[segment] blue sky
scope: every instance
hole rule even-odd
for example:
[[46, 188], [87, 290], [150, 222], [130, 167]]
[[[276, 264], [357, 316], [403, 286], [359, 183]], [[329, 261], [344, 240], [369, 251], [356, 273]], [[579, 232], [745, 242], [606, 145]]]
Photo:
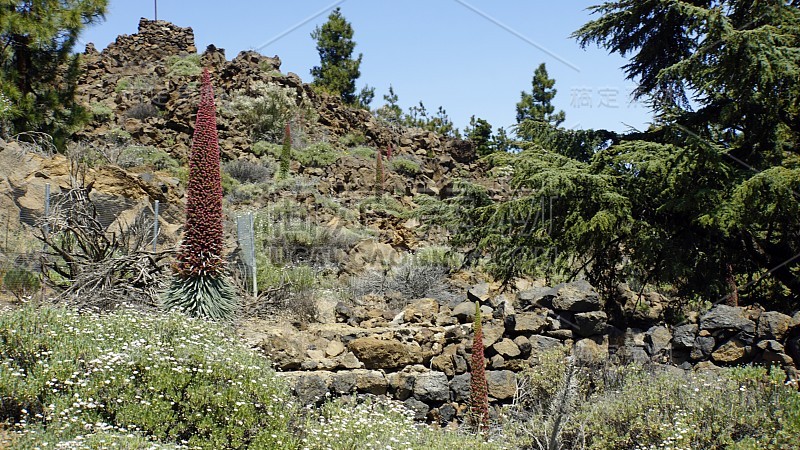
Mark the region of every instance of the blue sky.
[[[269, 56], [277, 55], [282, 59], [282, 72], [295, 72], [306, 82], [311, 82], [310, 69], [320, 61], [310, 34], [316, 26], [324, 23], [330, 10], [336, 3], [353, 27], [356, 52], [364, 53], [359, 87], [367, 84], [377, 89], [372, 108], [383, 105], [382, 97], [392, 85], [404, 110], [422, 100], [429, 112], [442, 105], [456, 125], [463, 129], [472, 114], [487, 120], [496, 128], [515, 124], [515, 105], [523, 89], [529, 91], [533, 72], [540, 63], [545, 62], [558, 91], [554, 104], [565, 111], [567, 119], [563, 126], [570, 128], [600, 128], [623, 131], [631, 127], [644, 130], [652, 117], [645, 105], [629, 102], [634, 83], [626, 79], [622, 68], [626, 60], [593, 46], [584, 50], [568, 35], [592, 18], [586, 8], [601, 1], [487, 0], [409, 0], [393, 2], [362, 0], [305, 0], [301, 2], [270, 1], [258, 2], [235, 0], [220, 1], [198, 0], [191, 1], [159, 0], [157, 18], [193, 28], [198, 49], [202, 52], [209, 43], [225, 49], [227, 58], [232, 59], [239, 51], [252, 49]], [[106, 21], [88, 28], [82, 36], [82, 42], [93, 42], [101, 50], [120, 34], [136, 33], [139, 17], [153, 18], [154, 0], [111, 0]]]

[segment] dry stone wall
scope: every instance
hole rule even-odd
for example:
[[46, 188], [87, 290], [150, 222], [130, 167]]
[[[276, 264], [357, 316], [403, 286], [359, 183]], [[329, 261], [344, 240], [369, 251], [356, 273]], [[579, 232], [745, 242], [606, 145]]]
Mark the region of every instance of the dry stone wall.
[[601, 298], [588, 283], [581, 281], [550, 287], [531, 288], [514, 293], [495, 293], [490, 284], [478, 284], [469, 289], [465, 299], [448, 304], [432, 299], [419, 299], [397, 313], [337, 304], [335, 323], [311, 324], [304, 332], [282, 328], [249, 336], [250, 341], [269, 356], [303, 401], [313, 403], [328, 396], [357, 393], [386, 395], [404, 402], [421, 419], [446, 423], [464, 414], [469, 399], [471, 331], [475, 300], [480, 303], [485, 322], [483, 327], [490, 401], [495, 405], [512, 402], [515, 394], [517, 374], [534, 365], [542, 353], [558, 348], [571, 351], [579, 365], [622, 364], [663, 364], [687, 370], [748, 363], [781, 365], [791, 377], [796, 377], [795, 364], [800, 358], [800, 313], [791, 316], [759, 309], [718, 305], [693, 321], [672, 325], [656, 322], [645, 328], [618, 329], [610, 325]]

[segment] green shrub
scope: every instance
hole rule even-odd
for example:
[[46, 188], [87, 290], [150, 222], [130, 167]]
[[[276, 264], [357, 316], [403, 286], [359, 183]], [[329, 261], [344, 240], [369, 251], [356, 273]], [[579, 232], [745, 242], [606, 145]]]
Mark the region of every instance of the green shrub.
[[453, 250], [447, 246], [440, 246], [432, 245], [417, 250], [414, 256], [418, 263], [425, 265], [435, 265], [445, 267], [451, 270], [458, 270], [462, 265], [464, 260], [463, 255]]
[[372, 196], [364, 199], [358, 204], [359, 212], [362, 214], [372, 214], [392, 216], [398, 218], [407, 218], [411, 214], [410, 210], [399, 201], [392, 197], [388, 196]]
[[791, 448], [800, 438], [800, 393], [782, 383], [786, 375], [778, 368], [749, 367], [722, 369], [717, 372], [684, 373], [680, 371], [632, 366], [580, 371], [572, 380], [575, 385], [566, 390], [564, 384], [554, 380], [565, 380], [564, 374], [568, 373], [561, 354], [541, 355], [539, 365], [526, 372], [521, 385], [524, 393], [518, 404], [527, 411], [517, 423], [506, 425], [506, 434], [517, 447], [528, 448], [545, 437], [540, 433], [553, 425], [549, 420], [554, 414], [547, 406], [568, 390], [575, 399], [563, 414], [559, 432], [559, 443], [563, 448], [600, 450], [605, 449], [653, 450], [665, 448], [680, 449], [708, 448], [765, 449]]
[[279, 159], [281, 154], [282, 146], [278, 144], [264, 141], [257, 141], [251, 146], [251, 151], [255, 156], [259, 157], [266, 156], [270, 156], [276, 159]]
[[338, 140], [339, 144], [345, 147], [350, 147], [363, 145], [366, 141], [366, 138], [363, 133], [355, 131], [357, 132], [350, 132], [342, 136]]
[[90, 105], [90, 111], [94, 120], [101, 123], [110, 121], [113, 117], [115, 111], [110, 107], [101, 103], [95, 102]]
[[302, 149], [298, 149], [294, 151], [295, 159], [302, 165], [306, 167], [327, 167], [335, 163], [340, 156], [340, 153], [334, 149], [332, 145], [324, 142], [319, 142], [310, 145]]
[[81, 315], [60, 309], [28, 307], [0, 314], [0, 421], [9, 423], [17, 433], [16, 448], [55, 448], [59, 443], [80, 440], [98, 433], [129, 434], [168, 444], [177, 444], [200, 449], [229, 449], [254, 448], [295, 449], [299, 444], [290, 423], [297, 411], [285, 385], [276, 378], [268, 362], [237, 341], [218, 325], [176, 314], [150, 314], [127, 310], [105, 315]]
[[23, 267], [12, 267], [7, 270], [3, 277], [3, 287], [19, 298], [30, 296], [41, 288], [41, 283], [39, 275]]
[[224, 171], [239, 182], [245, 184], [259, 183], [265, 181], [273, 175], [273, 171], [271, 167], [260, 164], [254, 163], [244, 159], [236, 159], [225, 164]]
[[418, 175], [423, 171], [419, 163], [411, 159], [401, 156], [393, 158], [390, 162], [390, 169], [396, 173], [411, 177], [414, 177]]
[[264, 140], [270, 142], [279, 142], [283, 136], [285, 124], [299, 117], [309, 123], [315, 123], [314, 113], [305, 97], [297, 98], [297, 92], [293, 89], [270, 83], [259, 82], [235, 94], [230, 104], [234, 113], [245, 126], [249, 127], [250, 136], [253, 141]]
[[150, 146], [129, 146], [123, 149], [119, 157], [119, 165], [124, 168], [128, 168], [146, 166], [156, 170], [162, 170], [169, 171], [177, 169], [183, 165], [166, 151]]
[[115, 89], [115, 93], [120, 93], [128, 90], [131, 86], [131, 79], [127, 77], [123, 77], [118, 80]]
[[167, 62], [168, 68], [167, 76], [171, 78], [180, 77], [197, 77], [202, 73], [201, 56], [198, 54], [191, 54], [186, 56], [182, 56], [174, 55], [168, 58]]
[[371, 161], [375, 159], [376, 151], [374, 148], [361, 146], [350, 148], [345, 151], [345, 154], [353, 156], [358, 158], [367, 160]]

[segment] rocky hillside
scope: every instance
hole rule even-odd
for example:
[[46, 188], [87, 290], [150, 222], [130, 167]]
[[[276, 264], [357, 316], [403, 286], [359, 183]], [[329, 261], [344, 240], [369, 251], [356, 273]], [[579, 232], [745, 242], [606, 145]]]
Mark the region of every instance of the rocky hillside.
[[[162, 248], [173, 246], [180, 236], [184, 201], [185, 167], [198, 99], [197, 76], [201, 66], [211, 69], [218, 106], [218, 124], [224, 163], [225, 208], [230, 223], [237, 214], [254, 212], [260, 295], [246, 299], [249, 314], [240, 328], [246, 340], [266, 353], [293, 383], [299, 396], [310, 403], [329, 392], [387, 394], [405, 402], [420, 418], [448, 422], [463, 414], [468, 396], [472, 315], [477, 301], [483, 311], [490, 397], [495, 404], [511, 403], [516, 392], [516, 374], [536, 364], [544, 352], [572, 351], [578, 364], [624, 363], [659, 364], [667, 370], [696, 370], [745, 363], [782, 365], [792, 379], [800, 354], [800, 314], [793, 317], [752, 308], [718, 306], [666, 323], [664, 313], [668, 300], [656, 293], [637, 294], [621, 286], [624, 306], [636, 320], [636, 328], [610, 322], [598, 293], [584, 281], [550, 286], [535, 280], [518, 280], [514, 286], [500, 286], [476, 272], [461, 269], [457, 253], [447, 247], [447, 230], [433, 229], [415, 212], [422, 201], [441, 201], [453, 195], [459, 179], [485, 186], [492, 197], [505, 197], [509, 192], [503, 175], [487, 172], [476, 159], [470, 143], [381, 122], [366, 110], [352, 108], [302, 82], [298, 75], [281, 73], [281, 59], [244, 51], [229, 61], [224, 50], [211, 46], [198, 55], [192, 30], [166, 22], [141, 19], [138, 34], [121, 36], [100, 53], [90, 43], [82, 57], [85, 70], [78, 98], [93, 112], [93, 122], [78, 134], [67, 156], [43, 154], [21, 144], [0, 142], [1, 203], [6, 209], [12, 233], [28, 234], [44, 211], [44, 186], [49, 183], [54, 196], [79, 184], [91, 186], [90, 195], [107, 219], [105, 226], [127, 220], [161, 201]], [[258, 132], [239, 104], [258, 100], [263, 88], [284, 94], [298, 114], [292, 118], [294, 155], [287, 178], [276, 177], [279, 128]], [[380, 192], [377, 196], [376, 155], [393, 147]], [[229, 222], [229, 251], [235, 255], [237, 246], [235, 229]]]

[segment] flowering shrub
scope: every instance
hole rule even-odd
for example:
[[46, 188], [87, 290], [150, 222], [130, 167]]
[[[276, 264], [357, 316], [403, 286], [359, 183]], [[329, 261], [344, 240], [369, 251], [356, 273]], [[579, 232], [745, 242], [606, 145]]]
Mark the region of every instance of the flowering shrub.
[[288, 174], [290, 166], [291, 158], [291, 148], [292, 144], [291, 137], [291, 127], [288, 121], [285, 126], [284, 138], [283, 145], [280, 157], [280, 169], [279, 173], [281, 178], [285, 178]]
[[468, 416], [472, 426], [479, 431], [487, 431], [489, 423], [488, 400], [488, 386], [485, 374], [485, 363], [482, 330], [480, 304], [476, 302], [476, 309], [473, 326], [474, 333], [471, 357], [471, 377], [470, 390], [469, 411]]
[[379, 150], [376, 154], [376, 178], [375, 187], [376, 195], [380, 196], [383, 194], [384, 190], [385, 177], [382, 159], [382, 154]]
[[225, 263], [222, 257], [223, 247], [222, 192], [220, 165], [220, 155], [216, 125], [216, 111], [209, 73], [206, 69], [203, 73], [200, 103], [198, 110], [190, 157], [185, 234], [177, 260], [175, 276], [164, 299], [164, 306], [168, 309], [178, 309], [191, 315], [217, 319], [229, 319], [235, 309], [235, 292], [225, 276]]
[[337, 399], [327, 402], [319, 409], [309, 409], [305, 425], [306, 434], [302, 440], [302, 450], [331, 450], [392, 449], [403, 450], [502, 449], [503, 445], [457, 432], [446, 432], [442, 430], [436, 430], [414, 422], [414, 414], [400, 402], [375, 397]]
[[79, 315], [65, 310], [27, 308], [0, 314], [0, 421], [8, 422], [16, 436], [13, 440], [16, 448], [113, 448], [112, 442], [126, 443], [119, 448], [171, 448], [236, 449], [249, 448], [294, 449], [298, 445], [291, 422], [298, 414], [288, 390], [275, 376], [267, 361], [225, 333], [219, 326], [176, 314], [154, 315], [128, 310], [106, 315]]

